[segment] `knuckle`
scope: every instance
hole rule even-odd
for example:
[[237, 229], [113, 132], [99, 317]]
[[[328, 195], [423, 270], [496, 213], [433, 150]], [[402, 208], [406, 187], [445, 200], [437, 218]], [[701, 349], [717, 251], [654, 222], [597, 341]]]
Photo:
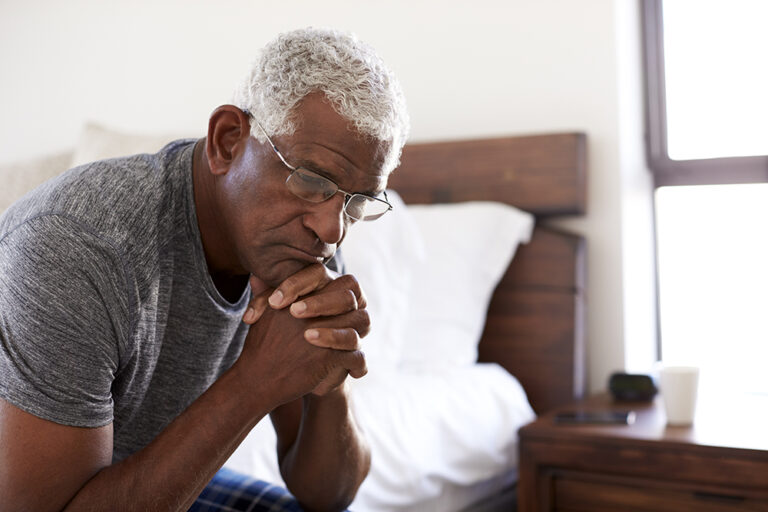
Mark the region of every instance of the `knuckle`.
[[356, 277], [351, 274], [344, 274], [336, 280], [347, 289], [354, 291], [359, 291], [360, 287], [359, 283]]
[[367, 306], [367, 298], [364, 291], [361, 289], [357, 299], [358, 308], [366, 308]]
[[358, 309], [358, 303], [356, 295], [351, 290], [347, 290], [343, 292], [344, 296], [345, 304], [350, 310]]
[[358, 280], [354, 275], [350, 274], [345, 274], [339, 278], [345, 289], [350, 290], [355, 296], [357, 304], [357, 307], [362, 308], [367, 306], [367, 300], [364, 291], [361, 286]]
[[360, 337], [357, 331], [353, 329], [347, 330], [350, 331], [348, 335], [349, 336], [348, 345], [350, 350], [356, 351], [360, 349]]
[[366, 359], [364, 353], [359, 350], [354, 353], [354, 360], [355, 364], [358, 369], [357, 373], [361, 376], [364, 376], [368, 372]]
[[311, 275], [316, 279], [321, 279], [328, 276], [328, 270], [323, 264], [319, 263], [313, 263], [306, 267], [306, 272]]
[[367, 310], [363, 309], [359, 309], [355, 312], [358, 318], [357, 322], [358, 324], [356, 330], [360, 337], [363, 337], [370, 333], [371, 328], [371, 324], [370, 315]]
[[342, 328], [338, 329], [330, 329], [329, 332], [328, 347], [333, 348], [336, 350], [345, 351], [354, 351], [360, 349], [360, 339], [356, 330], [352, 328]]
[[277, 289], [283, 293], [283, 295], [287, 295], [291, 293], [297, 286], [300, 278], [297, 274], [292, 274], [294, 275], [289, 276], [283, 280], [280, 284]]
[[316, 283], [316, 288], [322, 288], [335, 279], [335, 277], [328, 268], [318, 262], [317, 264], [311, 264], [311, 271], [313, 278]]
[[325, 267], [319, 263], [315, 263], [297, 272], [283, 280], [279, 287], [282, 292], [287, 295], [289, 293], [294, 294], [298, 294], [306, 290], [307, 291], [318, 288], [320, 284], [325, 281]]

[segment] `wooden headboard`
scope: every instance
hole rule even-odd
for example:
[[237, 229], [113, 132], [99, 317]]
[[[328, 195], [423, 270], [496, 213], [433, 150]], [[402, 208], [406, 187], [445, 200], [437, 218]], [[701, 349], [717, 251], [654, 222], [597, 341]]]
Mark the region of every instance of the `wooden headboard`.
[[410, 144], [404, 149], [401, 166], [390, 178], [389, 187], [398, 191], [406, 203], [425, 204], [480, 200], [489, 200], [507, 203], [537, 215], [537, 224], [531, 242], [519, 248], [512, 263], [495, 291], [489, 309], [485, 330], [479, 346], [479, 360], [498, 362], [520, 380], [534, 409], [539, 413], [581, 397], [584, 389], [584, 328], [585, 243], [581, 237], [539, 226], [539, 220], [556, 215], [583, 215], [586, 203], [586, 136], [579, 133], [553, 134], [451, 142]]

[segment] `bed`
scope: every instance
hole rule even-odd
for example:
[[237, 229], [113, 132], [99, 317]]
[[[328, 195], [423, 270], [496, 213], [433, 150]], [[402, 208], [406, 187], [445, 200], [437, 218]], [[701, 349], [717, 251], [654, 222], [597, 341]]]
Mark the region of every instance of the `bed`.
[[[585, 214], [586, 197], [586, 137], [578, 133], [554, 134], [408, 145], [389, 185], [395, 210], [375, 223], [362, 223], [351, 230], [343, 247], [348, 269], [360, 279], [369, 299], [373, 330], [364, 340], [370, 373], [351, 385], [355, 414], [372, 443], [373, 467], [351, 509], [358, 512], [390, 511], [513, 510], [517, 455], [517, 429], [538, 414], [583, 395], [585, 245], [582, 238], [545, 226], [550, 218]], [[69, 167], [95, 159], [156, 150], [173, 137], [128, 135], [88, 124], [74, 151], [0, 169], [4, 189], [0, 194], [0, 211], [29, 189]], [[273, 432], [267, 420], [260, 423], [226, 464], [262, 479], [279, 482]]]

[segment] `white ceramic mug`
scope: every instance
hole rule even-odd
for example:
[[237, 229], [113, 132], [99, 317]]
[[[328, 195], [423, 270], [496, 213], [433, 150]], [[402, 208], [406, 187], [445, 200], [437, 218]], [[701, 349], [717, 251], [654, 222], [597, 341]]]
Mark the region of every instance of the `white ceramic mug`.
[[669, 366], [661, 368], [660, 375], [660, 386], [668, 423], [670, 425], [678, 426], [691, 425], [694, 419], [696, 406], [698, 385], [699, 369], [695, 367], [685, 366]]

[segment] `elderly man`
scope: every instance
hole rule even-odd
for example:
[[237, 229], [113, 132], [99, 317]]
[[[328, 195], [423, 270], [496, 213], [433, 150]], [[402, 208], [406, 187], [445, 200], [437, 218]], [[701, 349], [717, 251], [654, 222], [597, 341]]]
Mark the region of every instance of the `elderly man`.
[[[230, 105], [221, 106], [211, 114], [206, 139], [174, 141], [158, 153], [96, 162], [70, 170], [19, 201], [0, 220], [0, 510], [187, 510], [252, 427], [269, 413], [277, 435], [280, 470], [289, 489], [306, 510], [343, 510], [352, 500], [370, 465], [370, 453], [349, 409], [346, 375], [359, 378], [367, 372], [359, 340], [369, 329], [365, 297], [353, 277], [336, 274], [334, 254], [352, 223], [377, 219], [390, 209], [384, 190], [407, 136], [408, 121], [400, 86], [375, 53], [350, 35], [309, 29], [283, 34], [265, 48]], [[213, 482], [225, 487], [228, 480], [220, 475]]]

